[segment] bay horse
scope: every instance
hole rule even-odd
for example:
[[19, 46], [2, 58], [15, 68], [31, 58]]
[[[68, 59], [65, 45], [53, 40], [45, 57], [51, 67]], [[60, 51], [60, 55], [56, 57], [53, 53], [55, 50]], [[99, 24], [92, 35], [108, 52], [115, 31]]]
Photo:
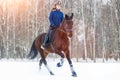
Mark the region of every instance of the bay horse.
[[50, 69], [45, 58], [46, 58], [49, 53], [54, 53], [59, 55], [60, 56], [61, 56], [60, 62], [58, 63], [57, 64], [58, 67], [61, 67], [63, 64], [65, 56], [66, 57], [70, 66], [70, 69], [72, 73], [73, 78], [74, 77], [78, 76], [77, 75], [73, 67], [73, 66], [72, 62], [70, 58], [69, 43], [69, 37], [72, 37], [72, 33], [73, 23], [72, 18], [73, 20], [73, 13], [69, 15], [66, 14], [64, 20], [62, 22], [60, 27], [56, 29], [56, 31], [54, 35], [54, 39], [52, 44], [53, 44], [54, 49], [50, 46], [49, 46], [44, 49], [41, 48], [42, 42], [42, 37], [47, 33], [40, 34], [34, 41], [31, 48], [30, 52], [27, 57], [30, 59], [33, 59], [37, 56], [38, 52], [39, 51], [41, 58], [39, 62], [39, 66], [41, 70], [41, 66], [43, 62], [45, 66], [48, 70], [51, 75], [54, 75], [52, 71]]

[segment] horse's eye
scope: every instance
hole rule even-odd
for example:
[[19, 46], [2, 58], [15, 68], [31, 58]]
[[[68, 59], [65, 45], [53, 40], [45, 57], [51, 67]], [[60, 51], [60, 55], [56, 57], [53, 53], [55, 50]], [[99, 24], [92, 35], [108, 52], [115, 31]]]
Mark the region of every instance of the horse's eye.
[[73, 22], [71, 21], [69, 21], [68, 24], [73, 25]]

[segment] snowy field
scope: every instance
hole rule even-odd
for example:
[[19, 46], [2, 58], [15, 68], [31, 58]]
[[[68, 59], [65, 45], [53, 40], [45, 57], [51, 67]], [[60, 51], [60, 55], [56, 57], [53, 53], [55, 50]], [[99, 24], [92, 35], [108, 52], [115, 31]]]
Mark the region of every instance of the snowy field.
[[116, 62], [113, 60], [103, 63], [100, 62], [96, 63], [92, 63], [91, 61], [88, 63], [85, 62], [81, 60], [82, 61], [76, 62], [73, 60], [71, 61], [73, 61], [74, 69], [76, 70], [78, 77], [72, 77], [71, 74], [69, 66], [66, 60], [65, 61], [64, 65], [60, 68], [56, 67], [56, 63], [60, 60], [57, 59], [53, 60], [49, 59], [51, 60], [48, 59], [48, 62], [49, 66], [54, 73], [56, 75], [51, 76], [48, 72], [46, 68], [42, 64], [42, 68], [43, 69], [39, 70], [39, 65], [38, 67], [39, 62], [36, 60], [31, 61], [27, 60], [14, 60], [10, 59], [10, 60], [9, 60], [4, 59], [0, 60], [0, 80], [120, 80], [120, 62]]

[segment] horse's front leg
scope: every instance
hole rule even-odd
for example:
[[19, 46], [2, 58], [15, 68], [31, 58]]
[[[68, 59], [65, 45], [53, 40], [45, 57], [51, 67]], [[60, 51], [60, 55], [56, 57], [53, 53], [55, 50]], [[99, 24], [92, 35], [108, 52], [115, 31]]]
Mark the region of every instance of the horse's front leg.
[[72, 61], [71, 61], [69, 53], [69, 49], [68, 48], [65, 52], [66, 56], [67, 59], [70, 66], [70, 67], [72, 74], [73, 77], [77, 77], [77, 75], [73, 67]]
[[59, 53], [57, 54], [61, 56], [60, 62], [57, 63], [57, 67], [61, 67], [63, 65], [64, 61], [64, 54], [63, 53]]

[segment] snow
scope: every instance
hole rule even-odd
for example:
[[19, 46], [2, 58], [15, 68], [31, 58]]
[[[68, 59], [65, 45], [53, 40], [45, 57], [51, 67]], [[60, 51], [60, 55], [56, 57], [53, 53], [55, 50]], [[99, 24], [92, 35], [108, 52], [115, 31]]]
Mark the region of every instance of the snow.
[[48, 72], [46, 68], [42, 64], [42, 68], [43, 69], [39, 70], [39, 65], [38, 67], [39, 61], [35, 60], [30, 61], [28, 60], [10, 60], [2, 59], [4, 60], [0, 60], [0, 80], [120, 80], [119, 73], [120, 75], [120, 66], [119, 62], [117, 63], [116, 61], [116, 63], [108, 61], [111, 63], [90, 63], [91, 61], [89, 63], [83, 62], [81, 61], [77, 62], [73, 60], [72, 59], [74, 67], [74, 68], [78, 76], [79, 77], [72, 77], [71, 74], [69, 66], [66, 60], [65, 59], [64, 65], [60, 68], [56, 67], [56, 63], [60, 61], [58, 59], [52, 60], [47, 60], [48, 62], [48, 64], [51, 69], [54, 73], [56, 75], [51, 76]]

